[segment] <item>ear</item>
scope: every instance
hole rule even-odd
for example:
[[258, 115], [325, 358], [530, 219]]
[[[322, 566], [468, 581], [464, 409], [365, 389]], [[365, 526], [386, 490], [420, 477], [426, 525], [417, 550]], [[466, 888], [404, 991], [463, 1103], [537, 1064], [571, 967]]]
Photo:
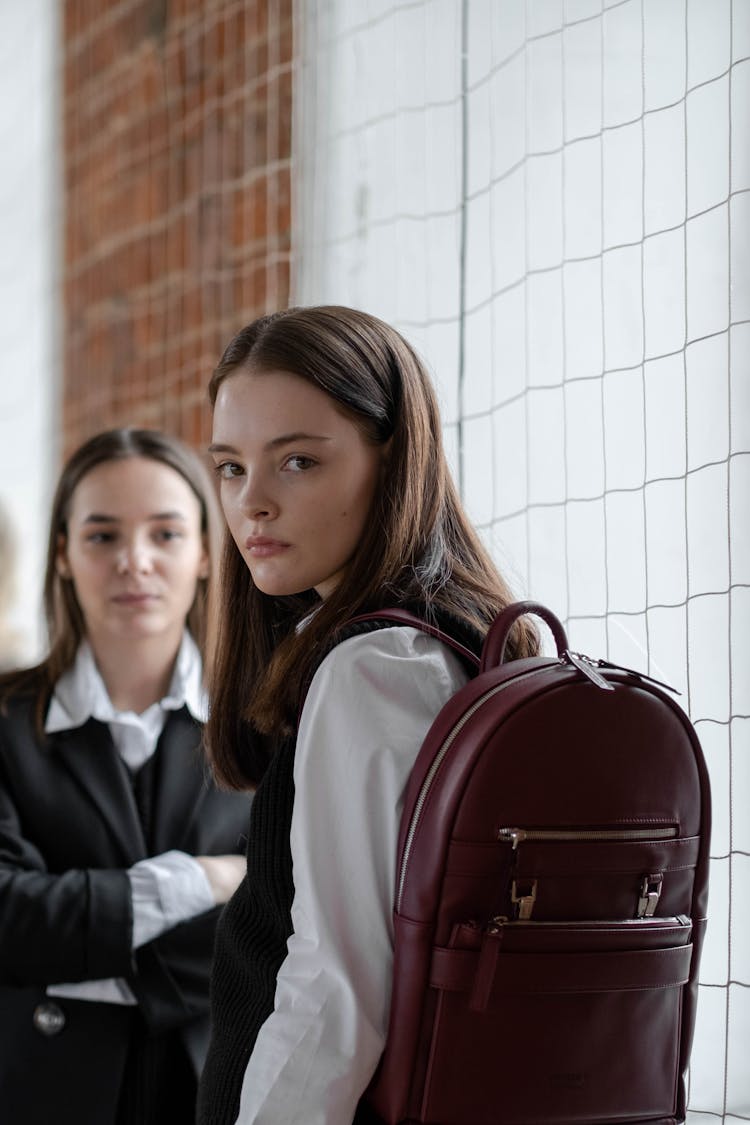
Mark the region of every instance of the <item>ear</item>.
[[59, 533], [57, 537], [57, 543], [55, 561], [55, 567], [57, 575], [63, 579], [70, 579], [71, 575], [67, 553], [67, 538], [63, 533]]

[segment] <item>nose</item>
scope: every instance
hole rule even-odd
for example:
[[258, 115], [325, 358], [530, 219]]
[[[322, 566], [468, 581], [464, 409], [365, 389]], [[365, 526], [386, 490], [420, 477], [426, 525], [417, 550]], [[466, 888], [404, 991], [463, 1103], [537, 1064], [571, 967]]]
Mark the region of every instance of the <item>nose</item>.
[[134, 575], [147, 574], [152, 570], [152, 561], [151, 554], [146, 544], [139, 540], [133, 540], [124, 544], [117, 557], [117, 573]]
[[241, 512], [248, 518], [254, 520], [267, 520], [274, 519], [278, 514], [278, 506], [267, 485], [261, 479], [259, 474], [252, 474], [248, 472], [245, 478], [244, 487], [241, 492], [240, 499]]

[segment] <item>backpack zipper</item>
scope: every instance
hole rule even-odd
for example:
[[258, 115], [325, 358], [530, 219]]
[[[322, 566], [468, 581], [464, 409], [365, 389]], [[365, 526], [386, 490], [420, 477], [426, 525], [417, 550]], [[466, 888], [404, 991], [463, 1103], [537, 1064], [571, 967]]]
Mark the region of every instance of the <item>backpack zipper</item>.
[[615, 690], [614, 685], [611, 684], [595, 670], [593, 660], [583, 654], [573, 652], [567, 648], [560, 658], [560, 663], [574, 666], [579, 671], [596, 686], [602, 690], [611, 691]]
[[524, 840], [537, 841], [601, 841], [622, 842], [652, 839], [656, 840], [674, 838], [678, 835], [678, 828], [674, 826], [625, 829], [543, 829], [500, 828], [496, 838], [510, 841], [514, 852]]
[[[546, 928], [560, 930], [590, 931], [595, 932], [601, 928], [614, 927], [623, 929], [630, 928], [635, 932], [666, 926], [688, 927], [692, 925], [691, 919], [685, 915], [655, 917], [571, 920], [566, 919], [550, 920], [532, 920], [525, 923], [532, 931]], [[498, 934], [504, 926], [510, 925], [517, 929], [517, 921], [505, 915], [496, 915], [483, 922], [477, 919], [472, 919], [462, 925], [471, 930], [489, 934]]]
[[406, 840], [400, 869], [396, 902], [396, 910], [400, 912], [403, 895], [406, 873], [415, 836], [422, 810], [427, 798], [432, 783], [440, 767], [452, 744], [465, 725], [485, 703], [510, 685], [516, 684], [521, 680], [549, 671], [546, 667], [531, 670], [490, 689], [482, 696], [464, 713], [443, 742], [434, 759], [422, 784], [414, 809]]

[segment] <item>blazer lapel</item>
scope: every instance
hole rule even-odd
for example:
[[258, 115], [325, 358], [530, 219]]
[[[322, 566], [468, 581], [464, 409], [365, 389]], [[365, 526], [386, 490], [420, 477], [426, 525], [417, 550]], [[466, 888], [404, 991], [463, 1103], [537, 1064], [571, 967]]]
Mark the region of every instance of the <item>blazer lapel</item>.
[[157, 750], [157, 769], [153, 824], [153, 839], [157, 854], [172, 848], [179, 848], [186, 840], [190, 829], [207, 792], [207, 771], [201, 748], [201, 728], [185, 708], [171, 713], [160, 738]]
[[90, 718], [83, 726], [73, 730], [60, 732], [53, 736], [55, 749], [80, 786], [87, 794], [108, 826], [123, 852], [125, 865], [129, 866], [146, 857], [148, 853], [133, 792], [125, 767], [119, 758], [106, 725]]

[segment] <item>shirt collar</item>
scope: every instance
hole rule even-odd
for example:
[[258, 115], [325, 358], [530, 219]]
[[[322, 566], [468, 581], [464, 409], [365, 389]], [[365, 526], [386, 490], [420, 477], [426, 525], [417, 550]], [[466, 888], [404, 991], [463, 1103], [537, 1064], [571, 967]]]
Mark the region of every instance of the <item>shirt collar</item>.
[[[58, 681], [55, 687], [45, 722], [45, 732], [49, 733], [78, 728], [91, 718], [104, 722], [116, 721], [123, 714], [114, 708], [103, 680], [96, 664], [90, 644], [84, 640], [78, 650], [73, 664]], [[173, 674], [167, 693], [158, 705], [163, 711], [178, 710], [185, 706], [197, 721], [205, 723], [208, 713], [208, 701], [202, 680], [202, 662], [197, 645], [189, 633], [185, 631], [175, 663]]]

